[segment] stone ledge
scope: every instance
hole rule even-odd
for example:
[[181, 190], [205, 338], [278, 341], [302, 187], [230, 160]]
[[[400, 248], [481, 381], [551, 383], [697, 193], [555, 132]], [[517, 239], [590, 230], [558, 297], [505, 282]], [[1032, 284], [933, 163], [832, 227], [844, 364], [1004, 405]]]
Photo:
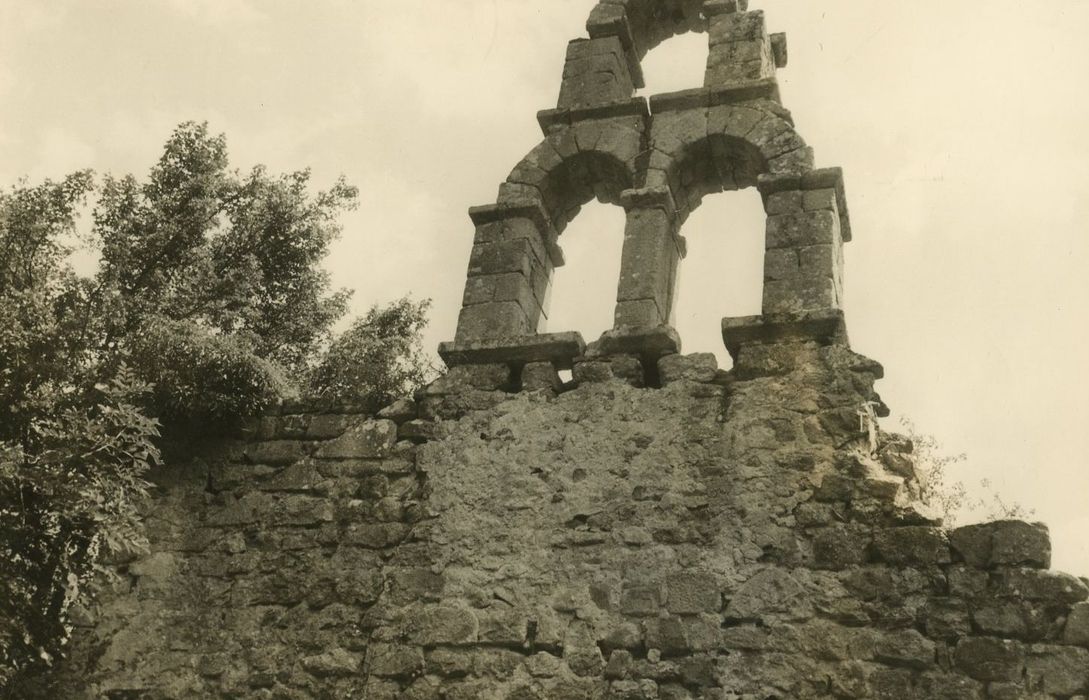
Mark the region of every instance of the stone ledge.
[[587, 32], [591, 39], [610, 37], [618, 38], [625, 53], [625, 57], [631, 76], [633, 85], [638, 89], [645, 87], [645, 80], [626, 9], [613, 5], [604, 5], [599, 3], [591, 12], [586, 24]]
[[769, 99], [776, 102], [780, 101], [778, 83], [773, 77], [724, 86], [704, 87], [654, 95], [649, 98], [650, 114], [693, 109], [700, 109], [761, 99]]
[[785, 191], [829, 189], [835, 189], [836, 201], [840, 219], [841, 237], [844, 242], [851, 242], [852, 234], [842, 168], [834, 167], [812, 170], [802, 175], [782, 175], [762, 174], [758, 176], [757, 187], [766, 204], [767, 198], [772, 194]]
[[438, 353], [447, 366], [502, 363], [510, 365], [521, 365], [538, 362], [550, 362], [558, 369], [571, 369], [574, 358], [583, 354], [586, 346], [580, 334], [575, 332], [506, 337], [496, 339], [461, 342], [440, 342]]
[[648, 328], [624, 327], [606, 331], [598, 340], [591, 344], [587, 351], [587, 357], [593, 357], [615, 355], [636, 355], [656, 361], [661, 356], [680, 353], [681, 344], [680, 337], [674, 329], [667, 325]]
[[814, 340], [824, 344], [847, 344], [846, 328], [843, 311], [830, 309], [796, 314], [773, 314], [758, 316], [723, 318], [722, 323], [722, 335], [725, 346], [736, 363], [742, 345], [752, 343], [773, 343], [783, 341]]
[[703, 13], [708, 17], [724, 14], [731, 14], [741, 12], [746, 12], [748, 9], [748, 0], [705, 0], [703, 4]]
[[530, 199], [471, 207], [469, 213], [471, 219], [476, 226], [507, 220], [513, 218], [525, 218], [534, 221], [554, 267], [562, 267], [565, 263], [563, 253], [558, 243], [558, 235], [542, 205], [538, 201]]
[[546, 137], [554, 126], [570, 125], [582, 121], [615, 118], [613, 117], [636, 116], [646, 118], [650, 114], [646, 98], [636, 97], [626, 100], [609, 102], [598, 105], [585, 106], [573, 108], [558, 108], [542, 110], [537, 113], [537, 120]]

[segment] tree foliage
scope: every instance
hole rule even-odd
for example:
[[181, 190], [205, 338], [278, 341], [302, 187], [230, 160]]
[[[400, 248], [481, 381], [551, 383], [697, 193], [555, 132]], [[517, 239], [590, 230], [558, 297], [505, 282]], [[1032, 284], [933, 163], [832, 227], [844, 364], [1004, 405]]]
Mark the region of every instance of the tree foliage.
[[310, 390], [314, 395], [345, 403], [361, 404], [365, 410], [373, 411], [395, 399], [409, 395], [427, 379], [430, 367], [420, 343], [420, 333], [426, 324], [429, 300], [415, 302], [406, 297], [383, 307], [373, 306], [364, 317], [356, 319], [351, 326], [331, 343], [322, 360], [311, 373]]
[[[205, 124], [185, 123], [169, 137], [161, 157], [146, 178], [104, 176], [98, 183], [88, 170], [33, 187], [23, 182], [0, 194], [0, 690], [15, 676], [49, 662], [67, 637], [66, 612], [89, 583], [101, 556], [140, 547], [139, 510], [149, 490], [143, 476], [157, 460], [158, 421], [220, 427], [308, 387], [287, 378], [323, 377], [322, 392], [341, 396], [361, 387], [368, 401], [381, 402], [411, 388], [421, 375], [418, 337], [427, 304], [403, 300], [386, 309], [376, 308], [333, 343], [330, 327], [345, 313], [349, 293], [332, 289], [320, 264], [339, 231], [338, 215], [355, 204], [356, 190], [340, 179], [327, 191], [312, 193], [308, 170], [274, 176], [261, 166], [244, 173], [229, 168], [225, 137], [209, 133]], [[98, 251], [98, 270], [89, 277], [75, 274], [69, 260], [76, 246]], [[77, 231], [77, 213], [95, 193], [90, 226]]]

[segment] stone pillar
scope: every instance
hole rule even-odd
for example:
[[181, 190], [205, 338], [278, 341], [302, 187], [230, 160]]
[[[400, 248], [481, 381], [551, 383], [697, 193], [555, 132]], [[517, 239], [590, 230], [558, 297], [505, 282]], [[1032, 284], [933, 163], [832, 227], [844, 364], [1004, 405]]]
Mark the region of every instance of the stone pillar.
[[626, 50], [618, 36], [608, 36], [594, 39], [577, 39], [569, 42], [558, 103], [559, 108], [574, 108], [626, 100], [634, 94], [635, 86]]
[[747, 0], [708, 0], [704, 4], [704, 12], [709, 18], [709, 39], [710, 47], [705, 78], [705, 87], [718, 87], [774, 78], [776, 66], [786, 65], [786, 44], [784, 35], [768, 36], [763, 11], [747, 12]]
[[843, 242], [851, 238], [843, 189], [842, 172], [838, 169], [813, 171], [801, 177], [761, 177], [759, 184], [767, 212], [766, 247], [764, 273], [763, 314], [796, 314], [841, 309], [843, 294]]
[[615, 315], [614, 328], [651, 328], [669, 324], [678, 264], [684, 253], [684, 240], [678, 235], [672, 201], [668, 188], [658, 188], [626, 191], [621, 195], [627, 216]]
[[554, 267], [563, 264], [562, 254], [556, 242], [556, 234], [538, 203], [527, 201], [477, 207], [470, 210], [476, 229], [460, 316], [455, 337], [458, 343], [533, 335], [546, 314], [549, 287]]

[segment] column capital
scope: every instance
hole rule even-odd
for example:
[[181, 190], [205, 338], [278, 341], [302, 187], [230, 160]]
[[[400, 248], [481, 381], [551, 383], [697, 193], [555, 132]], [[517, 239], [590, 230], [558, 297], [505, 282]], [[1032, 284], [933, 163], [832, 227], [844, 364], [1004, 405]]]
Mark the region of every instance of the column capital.
[[558, 243], [558, 235], [547, 213], [539, 201], [527, 198], [523, 199], [472, 207], [469, 210], [469, 215], [474, 224], [478, 226], [517, 218], [531, 220], [537, 229], [546, 248], [552, 264], [556, 267], [564, 266], [563, 252]]

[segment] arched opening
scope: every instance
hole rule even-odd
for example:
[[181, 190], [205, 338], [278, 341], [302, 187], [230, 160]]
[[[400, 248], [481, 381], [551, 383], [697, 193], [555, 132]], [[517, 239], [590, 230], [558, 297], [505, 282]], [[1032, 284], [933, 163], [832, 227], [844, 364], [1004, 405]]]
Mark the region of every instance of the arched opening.
[[732, 362], [723, 344], [720, 327], [722, 317], [760, 314], [762, 301], [766, 219], [760, 196], [754, 188], [743, 191], [727, 192], [705, 199], [699, 209], [692, 213], [682, 230], [687, 240], [688, 256], [680, 263], [675, 296], [673, 324], [682, 339], [685, 353], [710, 352], [715, 354], [722, 369], [731, 368]]
[[554, 271], [546, 327], [540, 330], [549, 332], [578, 331], [588, 341], [595, 340], [613, 325], [617, 281], [619, 277], [625, 226], [625, 214], [622, 208], [594, 202], [585, 206], [579, 216], [568, 225], [559, 242], [564, 251], [566, 264]]
[[558, 232], [562, 234], [566, 228], [579, 214], [583, 204], [595, 200], [609, 204], [619, 204], [620, 193], [632, 186], [632, 178], [623, 165], [611, 156], [594, 152], [584, 152], [566, 159], [562, 165], [550, 171], [540, 187], [543, 204]]
[[641, 63], [645, 86], [636, 93], [647, 96], [697, 88], [703, 86], [708, 52], [708, 39], [705, 33], [688, 32], [677, 36], [663, 43], [648, 53]]
[[754, 186], [759, 174], [767, 171], [767, 162], [755, 146], [743, 140], [723, 134], [714, 134], [686, 147], [669, 174], [670, 182], [682, 221], [700, 206], [707, 195], [738, 190]]

